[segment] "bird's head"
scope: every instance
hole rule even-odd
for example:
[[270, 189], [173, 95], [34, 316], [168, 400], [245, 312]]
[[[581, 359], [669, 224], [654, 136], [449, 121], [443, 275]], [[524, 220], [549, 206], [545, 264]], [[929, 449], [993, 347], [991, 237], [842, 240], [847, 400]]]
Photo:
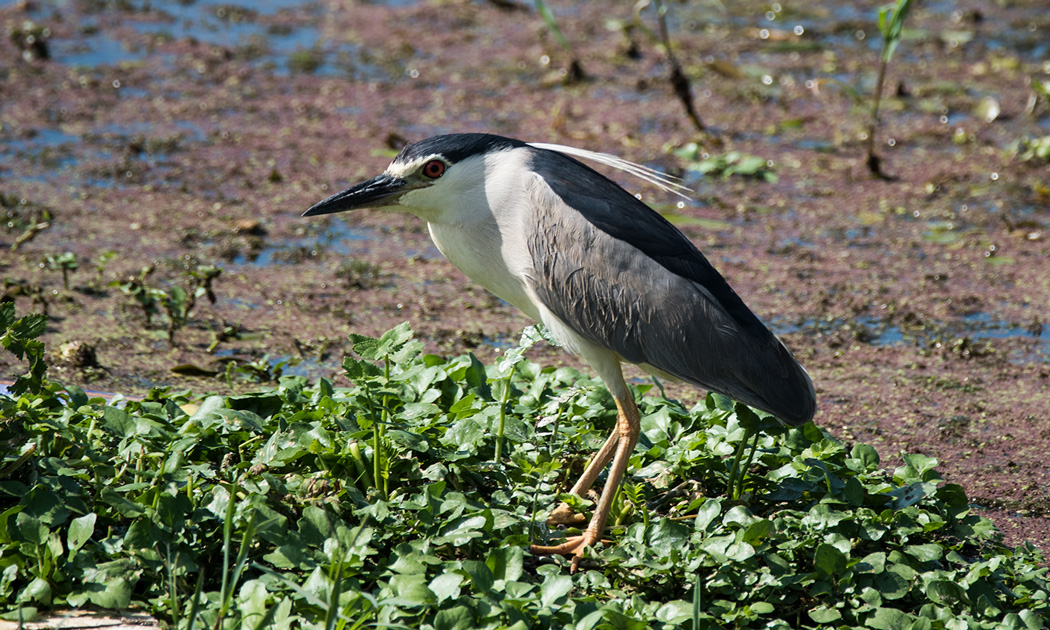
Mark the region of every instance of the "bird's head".
[[346, 211], [361, 208], [394, 208], [426, 215], [459, 205], [469, 200], [471, 194], [485, 194], [486, 157], [508, 150], [526, 146], [524, 142], [488, 134], [452, 134], [437, 136], [405, 146], [382, 174], [353, 186], [313, 205], [302, 216], [313, 216]]

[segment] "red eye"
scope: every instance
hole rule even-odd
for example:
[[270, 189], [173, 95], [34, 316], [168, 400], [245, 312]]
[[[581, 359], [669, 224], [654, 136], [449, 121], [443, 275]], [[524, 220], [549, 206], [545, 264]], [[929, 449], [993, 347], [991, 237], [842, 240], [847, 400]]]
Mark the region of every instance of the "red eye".
[[439, 160], [432, 160], [423, 165], [422, 172], [425, 177], [432, 179], [440, 178], [444, 173], [446, 169], [446, 164]]

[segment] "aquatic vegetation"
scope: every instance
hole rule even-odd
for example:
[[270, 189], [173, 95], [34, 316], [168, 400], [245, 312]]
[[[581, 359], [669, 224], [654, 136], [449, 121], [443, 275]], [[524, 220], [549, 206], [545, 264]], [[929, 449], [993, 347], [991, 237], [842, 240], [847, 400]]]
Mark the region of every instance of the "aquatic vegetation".
[[[549, 536], [536, 511], [561, 499], [562, 459], [578, 457], [599, 442], [612, 413], [601, 384], [569, 368], [541, 368], [512, 352], [503, 366], [486, 366], [470, 355], [448, 359], [424, 353], [406, 324], [377, 338], [352, 335], [355, 356], [345, 359], [351, 389], [284, 375], [276, 387], [240, 395], [208, 397], [156, 388], [143, 401], [92, 397], [75, 387], [48, 382], [38, 367], [0, 398], [0, 437], [11, 446], [0, 459], [0, 547], [5, 568], [0, 593], [5, 618], [31, 619], [51, 607], [141, 608], [177, 627], [320, 627], [380, 625], [495, 628], [700, 627], [1039, 628], [1050, 606], [1045, 566], [1037, 549], [1005, 547], [991, 522], [973, 513], [961, 486], [941, 483], [934, 458], [906, 454], [895, 470], [884, 470], [876, 450], [863, 443], [848, 448], [811, 424], [757, 435], [754, 457], [731, 478], [752, 411], [714, 395], [690, 410], [662, 396], [641, 396], [643, 438], [633, 458], [638, 467], [617, 498], [608, 538], [593, 552], [603, 559], [572, 576], [557, 558], [545, 563], [525, 552], [530, 541]], [[0, 305], [0, 341], [35, 366], [42, 365], [42, 315], [14, 319], [13, 305]], [[503, 426], [505, 455], [501, 455], [497, 426]], [[739, 483], [739, 501], [726, 494]]]
[[686, 162], [685, 169], [704, 175], [716, 175], [725, 178], [732, 176], [738, 176], [749, 177], [775, 183], [778, 179], [770, 161], [757, 156], [744, 154], [736, 151], [732, 151], [722, 154], [712, 155], [708, 153], [695, 143], [690, 143], [674, 151], [675, 155]]
[[1027, 162], [1028, 161], [1040, 160], [1044, 162], [1050, 162], [1050, 135], [1034, 138], [1022, 138], [1012, 143], [1008, 149], [1009, 153], [1016, 155], [1019, 160]]

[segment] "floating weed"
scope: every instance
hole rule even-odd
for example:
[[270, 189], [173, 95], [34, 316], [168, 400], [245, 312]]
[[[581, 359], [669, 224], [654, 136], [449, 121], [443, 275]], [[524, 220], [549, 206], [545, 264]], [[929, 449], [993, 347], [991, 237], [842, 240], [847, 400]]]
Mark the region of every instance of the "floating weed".
[[1011, 143], [1007, 150], [1008, 153], [1015, 156], [1020, 160], [1025, 162], [1029, 161], [1038, 160], [1044, 162], [1050, 162], [1050, 135], [1034, 138], [1023, 138]]
[[716, 175], [725, 178], [732, 176], [738, 176], [751, 177], [773, 183], [779, 180], [773, 169], [773, 163], [763, 158], [734, 151], [719, 155], [712, 155], [702, 150], [700, 146], [695, 143], [689, 143], [674, 151], [675, 155], [686, 162], [686, 169], [704, 175]]
[[381, 273], [380, 266], [367, 261], [354, 258], [349, 258], [340, 263], [335, 273], [336, 277], [341, 280], [345, 287], [349, 289], [368, 289], [373, 288], [379, 284]]
[[287, 65], [290, 72], [297, 73], [312, 74], [323, 65], [325, 58], [325, 52], [316, 47], [308, 49], [298, 49], [289, 54]]
[[[885, 470], [871, 445], [846, 447], [812, 424], [797, 428], [765, 427], [765, 417], [713, 395], [691, 408], [664, 397], [641, 395], [642, 435], [617, 503], [616, 521], [581, 572], [571, 576], [560, 559], [536, 558], [527, 552], [535, 511], [556, 502], [566, 455], [591, 452], [613, 418], [602, 384], [568, 368], [542, 368], [515, 355], [489, 370], [471, 355], [447, 359], [425, 353], [405, 324], [376, 339], [354, 335], [346, 367], [352, 388], [283, 375], [274, 387], [243, 395], [197, 397], [189, 393], [155, 389], [143, 400], [114, 404], [44, 379], [43, 316], [15, 317], [12, 304], [0, 304], [0, 340], [32, 369], [0, 401], [0, 441], [15, 448], [0, 451], [0, 607], [8, 618], [53, 607], [141, 608], [175, 627], [688, 628], [786, 628], [1040, 628], [1050, 610], [1050, 594], [1041, 552], [1028, 545], [1008, 549], [989, 520], [974, 514], [961, 487], [940, 481], [934, 458], [905, 454], [898, 469]], [[558, 457], [539, 445], [549, 441]]]

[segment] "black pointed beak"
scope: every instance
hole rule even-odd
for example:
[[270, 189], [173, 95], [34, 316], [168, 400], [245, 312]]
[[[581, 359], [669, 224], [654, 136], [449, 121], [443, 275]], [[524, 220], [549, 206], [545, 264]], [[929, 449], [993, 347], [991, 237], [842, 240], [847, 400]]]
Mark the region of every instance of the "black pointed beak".
[[406, 180], [383, 174], [329, 197], [313, 205], [301, 216], [314, 216], [347, 211], [367, 207], [380, 207], [391, 204], [397, 197], [406, 192]]

